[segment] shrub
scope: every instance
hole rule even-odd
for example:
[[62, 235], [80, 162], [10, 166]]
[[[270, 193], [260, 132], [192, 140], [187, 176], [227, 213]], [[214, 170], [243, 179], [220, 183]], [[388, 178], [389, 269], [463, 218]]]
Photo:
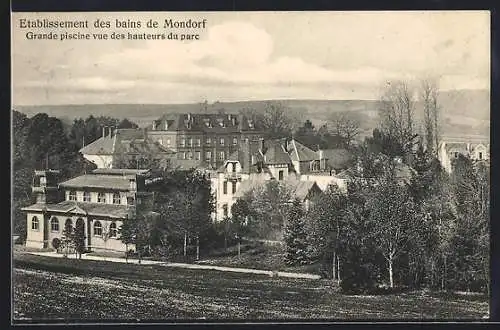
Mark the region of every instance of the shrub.
[[57, 250], [58, 250], [61, 245], [61, 240], [58, 238], [54, 238], [52, 241], [52, 247]]

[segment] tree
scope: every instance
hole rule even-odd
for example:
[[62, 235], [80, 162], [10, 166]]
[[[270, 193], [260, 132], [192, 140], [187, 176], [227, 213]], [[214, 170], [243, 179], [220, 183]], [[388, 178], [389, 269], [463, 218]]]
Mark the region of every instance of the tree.
[[337, 112], [332, 114], [330, 121], [331, 121], [333, 129], [333, 134], [342, 138], [345, 147], [350, 147], [354, 141], [360, 133], [360, 119], [358, 113], [348, 112]]
[[402, 148], [403, 156], [410, 155], [414, 147], [416, 135], [414, 131], [415, 127], [414, 108], [414, 93], [407, 82], [403, 81], [396, 81], [392, 82], [388, 82], [381, 98], [379, 112], [381, 128], [383, 132], [397, 141]]
[[292, 114], [290, 109], [286, 108], [282, 103], [276, 102], [268, 102], [265, 106], [264, 112], [262, 118], [262, 122], [263, 128], [267, 138], [272, 139], [276, 139], [286, 137], [290, 137], [297, 125], [297, 118]]
[[67, 257], [71, 248], [73, 248], [73, 228], [71, 222], [66, 222], [62, 234], [62, 242], [61, 246], [63, 249], [64, 253], [64, 257]]
[[126, 118], [125, 118], [118, 124], [117, 128], [120, 129], [135, 129], [139, 127], [137, 124], [131, 121]]
[[75, 227], [72, 231], [71, 239], [73, 243], [75, 250], [75, 251], [78, 255], [78, 257], [80, 260], [83, 252], [84, 254], [85, 250], [85, 225], [83, 221], [84, 220], [78, 219]]
[[439, 123], [439, 107], [437, 103], [438, 91], [437, 79], [421, 79], [420, 98], [423, 103], [424, 113], [424, 117], [423, 121], [425, 134], [426, 148], [430, 153], [436, 157], [439, 149], [439, 129], [438, 131]]
[[305, 227], [303, 204], [298, 199], [294, 199], [293, 204], [289, 212], [287, 219], [287, 224], [285, 228], [284, 239], [286, 246], [285, 262], [290, 265], [305, 264], [308, 262], [307, 245], [307, 235]]
[[231, 224], [230, 228], [232, 233], [234, 234], [237, 241], [238, 251], [238, 257], [240, 257], [240, 250], [242, 238], [248, 233], [248, 219], [251, 213], [249, 208], [249, 204], [246, 199], [239, 199], [232, 205], [231, 210], [232, 217], [231, 220]]
[[387, 262], [387, 268], [389, 279], [390, 287], [394, 288], [394, 268], [398, 257], [404, 252], [408, 245], [408, 242], [414, 234], [414, 230], [413, 225], [416, 213], [415, 206], [407, 188], [397, 183], [389, 182], [374, 187], [374, 194], [370, 196], [369, 203], [371, 209], [369, 219], [373, 223], [372, 228], [375, 230], [369, 234], [378, 250]]

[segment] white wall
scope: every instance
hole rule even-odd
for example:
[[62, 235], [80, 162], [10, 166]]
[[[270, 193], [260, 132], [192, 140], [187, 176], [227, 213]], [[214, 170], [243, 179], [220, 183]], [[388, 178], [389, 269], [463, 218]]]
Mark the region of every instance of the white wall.
[[99, 168], [112, 168], [113, 159], [113, 155], [95, 155], [83, 154], [84, 158], [85, 158], [96, 165], [98, 169]]

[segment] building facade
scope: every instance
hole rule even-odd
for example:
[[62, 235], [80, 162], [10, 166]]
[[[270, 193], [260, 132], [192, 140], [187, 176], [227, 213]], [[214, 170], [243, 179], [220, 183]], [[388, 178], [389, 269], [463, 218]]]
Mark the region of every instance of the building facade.
[[286, 183], [292, 192], [306, 203], [310, 191], [318, 188], [323, 191], [327, 189], [329, 185], [336, 185], [341, 189], [346, 189], [346, 179], [337, 175], [341, 168], [345, 169], [350, 166], [350, 158], [341, 165], [337, 160], [335, 169], [331, 166], [328, 157], [329, 151], [325, 150], [314, 151], [294, 139], [289, 140], [285, 139], [267, 141], [246, 139], [240, 145], [239, 149], [228, 157], [218, 170], [212, 184], [216, 201], [216, 213], [213, 217], [219, 221], [231, 215], [231, 208], [238, 198], [243, 197], [244, 193], [265, 184], [270, 180], [276, 180]]
[[[85, 247], [89, 250], [104, 250], [124, 252], [128, 248], [120, 239], [119, 229], [125, 219], [134, 217], [137, 205], [150, 205], [153, 194], [146, 192], [145, 188], [148, 178], [149, 171], [143, 170], [96, 169], [92, 173], [79, 176], [61, 183], [57, 183], [57, 171], [48, 170], [35, 172], [32, 189], [36, 203], [21, 209], [26, 212], [27, 230], [26, 246], [37, 248], [54, 248], [55, 239], [62, 240], [65, 228], [70, 225], [74, 230], [83, 229], [82, 234], [85, 238]], [[134, 247], [129, 245], [129, 249]]]
[[438, 158], [446, 172], [451, 173], [452, 171], [452, 160], [458, 158], [459, 154], [469, 158], [474, 161], [482, 161], [489, 162], [490, 158], [490, 147], [489, 143], [477, 143], [455, 142], [442, 142], [439, 149], [438, 154]]

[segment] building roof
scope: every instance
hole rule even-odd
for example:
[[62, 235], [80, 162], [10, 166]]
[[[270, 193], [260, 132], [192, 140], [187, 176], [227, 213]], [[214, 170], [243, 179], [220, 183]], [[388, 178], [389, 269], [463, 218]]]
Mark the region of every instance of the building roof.
[[284, 149], [282, 145], [279, 141], [270, 141], [267, 143], [267, 147], [264, 153], [264, 163], [267, 165], [286, 164], [290, 164], [291, 160], [290, 156]]
[[121, 152], [129, 154], [136, 154], [147, 153], [151, 154], [164, 153], [173, 153], [174, 151], [157, 143], [147, 136], [145, 131], [142, 129], [116, 129], [113, 133], [100, 138], [88, 145], [80, 149], [81, 154], [96, 155], [110, 155]]
[[126, 175], [145, 175], [147, 174], [151, 171], [147, 169], [115, 169], [103, 168], [93, 169], [92, 173], [96, 174], [117, 175], [121, 176]]
[[130, 186], [129, 180], [135, 178], [135, 175], [112, 175], [90, 174], [85, 174], [80, 176], [79, 176], [63, 182], [59, 184], [60, 187], [71, 188], [102, 188], [112, 190], [129, 190]]
[[340, 170], [348, 168], [352, 165], [354, 158], [351, 152], [345, 149], [339, 148], [335, 149], [327, 149], [323, 150], [323, 157], [327, 159], [327, 164], [332, 168], [336, 170]]
[[86, 215], [106, 217], [117, 218], [121, 219], [125, 218], [135, 210], [135, 207], [124, 205], [97, 203], [88, 203], [72, 201], [65, 201], [57, 204], [40, 204], [42, 203], [34, 204], [21, 209], [24, 211], [42, 211], [62, 213]]
[[185, 113], [183, 114], [167, 114], [154, 121], [147, 128], [148, 130], [159, 131], [193, 131], [217, 133], [223, 132], [226, 133], [245, 131], [259, 131], [258, 123], [254, 123], [252, 120], [241, 114], [227, 114]]
[[299, 198], [302, 201], [310, 197], [311, 194], [321, 192], [321, 190], [315, 181], [309, 181], [289, 180], [291, 181], [286, 181], [287, 187], [291, 188], [292, 194], [295, 198]]
[[292, 139], [290, 142], [289, 147], [290, 145], [290, 151], [289, 149], [291, 160], [296, 161], [310, 161], [314, 160], [319, 159], [319, 158], [318, 154], [309, 148], [304, 145], [300, 143], [295, 139]]

